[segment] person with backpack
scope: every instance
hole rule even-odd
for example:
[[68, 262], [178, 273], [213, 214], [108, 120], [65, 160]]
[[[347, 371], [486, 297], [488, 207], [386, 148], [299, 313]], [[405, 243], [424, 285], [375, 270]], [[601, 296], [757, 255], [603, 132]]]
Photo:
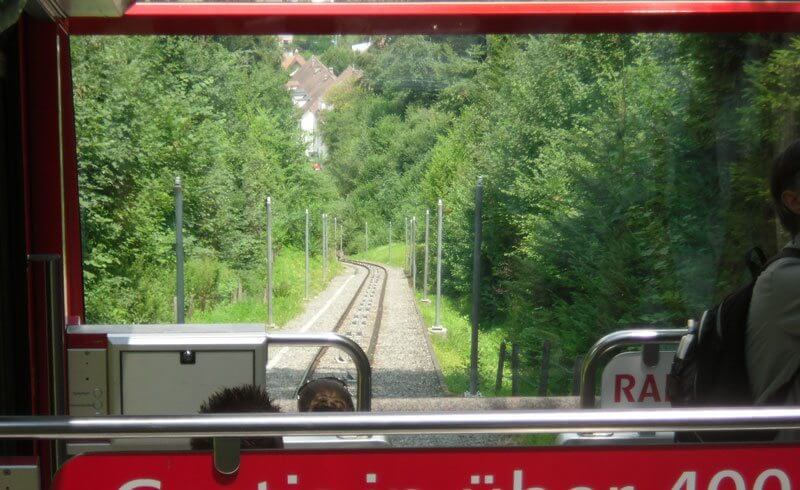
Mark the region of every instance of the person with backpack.
[[[678, 346], [667, 382], [667, 393], [673, 407], [719, 407], [785, 405], [800, 405], [800, 255], [800, 139], [793, 143], [774, 161], [770, 181], [771, 193], [779, 220], [792, 237], [791, 241], [769, 262], [758, 247], [746, 253], [745, 262], [752, 275], [750, 282], [726, 296], [723, 301], [704, 312], [699, 324], [692, 324]], [[676, 442], [735, 442], [779, 440], [800, 440], [800, 431], [779, 433], [771, 430], [756, 431], [697, 431], [676, 433]]]
[[[771, 194], [779, 221], [792, 237], [777, 259], [772, 261], [758, 277], [754, 287], [749, 310], [745, 338], [745, 358], [751, 391], [756, 405], [800, 405], [800, 311], [800, 140], [796, 140], [778, 156], [773, 165], [770, 183]], [[778, 439], [800, 440], [800, 431], [785, 431], [780, 433]]]

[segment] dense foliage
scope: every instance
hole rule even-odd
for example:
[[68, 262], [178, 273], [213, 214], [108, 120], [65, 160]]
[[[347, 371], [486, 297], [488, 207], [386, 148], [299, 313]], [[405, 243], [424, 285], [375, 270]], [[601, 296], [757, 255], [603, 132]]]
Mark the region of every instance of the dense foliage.
[[171, 319], [173, 248], [172, 181], [179, 174], [185, 181], [190, 293], [200, 302], [220, 303], [243, 283], [247, 294], [260, 295], [264, 267], [263, 204], [267, 194], [276, 199], [276, 244], [299, 249], [305, 207], [338, 215], [345, 226], [345, 248], [351, 253], [363, 251], [365, 222], [369, 224], [371, 246], [387, 243], [389, 222], [396, 242], [402, 241], [405, 219], [415, 215], [421, 223], [440, 197], [445, 201], [444, 287], [453, 304], [468, 306], [471, 277], [475, 181], [484, 176], [481, 326], [522, 345], [528, 365], [535, 364], [542, 341], [553, 342], [551, 391], [565, 392], [575, 359], [605, 332], [637, 324], [681, 325], [744, 279], [743, 252], [757, 243], [772, 253], [784, 239], [770, 210], [766, 179], [771, 158], [797, 134], [800, 105], [800, 40], [775, 36], [737, 35], [585, 35], [430, 37], [375, 37], [368, 52], [356, 55], [347, 45], [363, 38], [296, 36], [293, 48], [307, 56], [315, 54], [339, 73], [352, 63], [363, 71], [363, 78], [330, 94], [332, 109], [322, 114], [322, 131], [329, 153], [323, 172], [313, 172], [306, 157], [276, 44], [270, 38], [81, 38], [73, 46], [88, 319], [108, 321], [162, 321]]
[[[264, 210], [267, 195], [274, 199], [274, 238], [279, 258], [283, 247], [303, 248], [304, 209], [308, 207], [316, 218], [337, 193], [326, 175], [314, 171], [306, 158], [295, 112], [285, 88], [287, 76], [280, 68], [280, 52], [272, 38], [120, 37], [74, 38], [72, 42], [82, 221], [87, 322], [162, 322], [174, 319], [172, 299], [174, 292], [174, 221], [173, 182], [177, 175], [183, 180], [187, 268], [187, 297], [200, 309], [240, 296], [263, 296], [266, 261]], [[290, 286], [277, 284], [276, 295]]]
[[484, 328], [501, 328], [509, 339], [520, 343], [535, 365], [542, 341], [551, 340], [560, 369], [552, 370], [551, 388], [562, 393], [567, 388], [574, 360], [605, 332], [637, 324], [681, 325], [743, 279], [742, 254], [757, 243], [773, 252], [780, 237], [770, 211], [765, 177], [775, 152], [797, 134], [798, 42], [756, 36], [574, 35], [570, 36], [489, 36], [459, 43], [447, 38], [399, 37], [372, 51], [363, 60], [365, 75], [360, 88], [342, 94], [324, 120], [330, 152], [329, 169], [347, 200], [348, 213], [383, 231], [391, 219], [400, 234], [406, 216], [422, 217], [441, 196], [446, 204], [445, 287], [457, 299], [469, 295], [472, 271], [473, 196], [477, 176], [484, 176], [482, 319]]

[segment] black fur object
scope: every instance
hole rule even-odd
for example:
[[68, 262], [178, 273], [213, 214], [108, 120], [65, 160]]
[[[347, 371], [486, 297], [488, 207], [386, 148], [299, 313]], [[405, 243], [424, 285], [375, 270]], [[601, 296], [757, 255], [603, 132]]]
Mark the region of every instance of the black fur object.
[[[224, 388], [211, 395], [208, 400], [201, 405], [200, 413], [275, 413], [280, 411], [279, 407], [272, 402], [266, 390], [256, 385], [244, 385], [236, 387]], [[283, 448], [282, 437], [264, 437], [262, 438], [241, 438], [241, 445], [242, 449], [266, 449]], [[192, 449], [207, 450], [212, 448], [211, 438], [192, 438], [191, 443]]]

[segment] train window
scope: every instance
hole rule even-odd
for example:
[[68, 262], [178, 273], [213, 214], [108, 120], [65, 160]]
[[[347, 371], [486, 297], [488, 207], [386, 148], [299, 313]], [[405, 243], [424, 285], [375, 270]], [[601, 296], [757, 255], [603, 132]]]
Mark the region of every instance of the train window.
[[[796, 36], [768, 34], [550, 34], [516, 35], [71, 36], [87, 323], [248, 323], [298, 331], [336, 330], [357, 340], [373, 360], [375, 405], [402, 398], [419, 398], [478, 391], [484, 395], [566, 396], [575, 392], [576, 364], [601, 335], [633, 325], [681, 326], [743, 282], [749, 274], [741, 258], [754, 245], [774, 253], [789, 239], [772, 213], [767, 180], [770, 163], [797, 135], [800, 41]], [[662, 385], [633, 384], [626, 377], [619, 400], [666, 403]], [[176, 281], [176, 178], [181, 178], [184, 281]], [[270, 364], [302, 373], [310, 361], [284, 348], [270, 352]], [[352, 373], [342, 358], [331, 352], [318, 364], [346, 380]], [[477, 379], [470, 374], [471, 317], [479, 322]], [[467, 398], [457, 408], [469, 408], [474, 400]]]

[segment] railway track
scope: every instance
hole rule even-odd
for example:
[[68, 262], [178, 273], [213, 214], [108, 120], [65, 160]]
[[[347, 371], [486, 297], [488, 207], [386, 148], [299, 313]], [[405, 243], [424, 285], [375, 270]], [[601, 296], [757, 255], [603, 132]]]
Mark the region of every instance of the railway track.
[[[331, 331], [339, 333], [357, 342], [366, 353], [371, 363], [374, 357], [381, 326], [388, 271], [381, 265], [361, 261], [343, 260], [342, 261], [367, 270], [364, 278], [344, 311]], [[333, 376], [345, 381], [352, 393], [354, 391], [355, 367], [352, 361], [340, 351], [333, 351], [326, 347], [318, 349], [303, 375], [300, 386], [312, 379]]]

